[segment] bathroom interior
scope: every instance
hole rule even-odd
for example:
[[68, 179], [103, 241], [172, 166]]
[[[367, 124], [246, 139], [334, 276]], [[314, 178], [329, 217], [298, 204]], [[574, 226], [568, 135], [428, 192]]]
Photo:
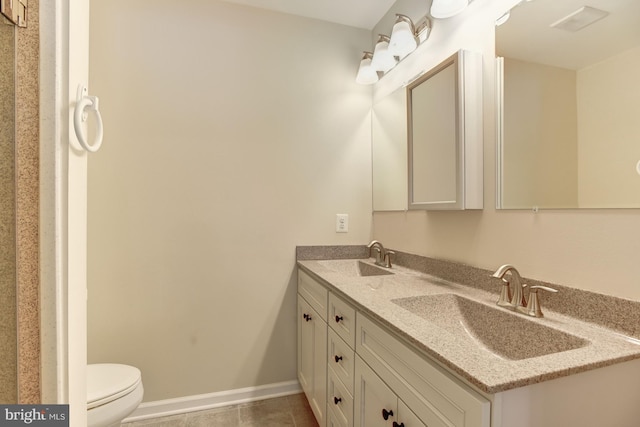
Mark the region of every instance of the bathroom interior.
[[[431, 0], [376, 1], [377, 11], [336, 14], [259, 8], [249, 1], [183, 0], [179, 7], [167, 0], [91, 0], [88, 24], [88, 88], [99, 99], [105, 142], [96, 153], [72, 153], [86, 160], [86, 200], [86, 312], [80, 310], [81, 351], [66, 356], [69, 362], [86, 357], [87, 364], [114, 363], [138, 367], [144, 384], [144, 401], [127, 421], [144, 421], [193, 404], [247, 391], [284, 389], [298, 393], [297, 247], [361, 247], [376, 239], [395, 252], [451, 262], [491, 272], [505, 264], [515, 265], [523, 277], [623, 300], [635, 308], [640, 299], [636, 254], [640, 252], [640, 123], [634, 119], [640, 111], [640, 25], [620, 32], [605, 28], [615, 52], [597, 58], [598, 65], [566, 62], [554, 68], [525, 69], [527, 58], [514, 56], [534, 45], [544, 52], [554, 43], [542, 32], [519, 39], [510, 32], [525, 9], [542, 4], [549, 24], [586, 5], [574, 0], [474, 0], [460, 13], [444, 20], [431, 17], [428, 38], [374, 84], [362, 85], [354, 81], [363, 51], [373, 51], [379, 34], [389, 34], [399, 13], [417, 22], [430, 13]], [[2, 403], [72, 403], [85, 393], [85, 372], [68, 376], [68, 390], [56, 385], [50, 344], [60, 338], [58, 319], [78, 308], [54, 303], [56, 266], [51, 254], [59, 229], [52, 227], [53, 174], [74, 164], [55, 165], [46, 144], [51, 127], [44, 93], [57, 83], [46, 66], [52, 6], [44, 1], [30, 0], [27, 28], [1, 25], [2, 142], [1, 153], [2, 287]], [[410, 206], [407, 172], [406, 111], [385, 111], [401, 131], [396, 151], [380, 151], [376, 108], [405, 93], [408, 84], [463, 49], [480, 55], [479, 118], [480, 206], [464, 209], [423, 209]], [[527, 74], [563, 74], [545, 89], [555, 105], [539, 105], [510, 90], [519, 82], [506, 76], [511, 67]], [[588, 5], [611, 13], [575, 35], [618, 23], [621, 15], [637, 22], [640, 11], [632, 1], [591, 0]], [[517, 113], [530, 119], [522, 134], [502, 121]], [[336, 215], [348, 214], [348, 232], [336, 232]], [[546, 146], [514, 148], [528, 138], [548, 141]], [[586, 51], [596, 52], [607, 43], [592, 38]], [[587, 100], [570, 108], [561, 102], [574, 98]], [[613, 91], [625, 94], [627, 102], [608, 98]], [[499, 27], [495, 22], [511, 9], [511, 17]], [[610, 84], [589, 83], [603, 73]], [[556, 128], [538, 133], [545, 119]], [[539, 85], [528, 85], [534, 96], [544, 93]], [[572, 130], [561, 129], [559, 122], [576, 124]], [[565, 50], [559, 58], [569, 62], [574, 57]], [[64, 258], [70, 270], [80, 265]], [[556, 148], [571, 139], [572, 148]], [[607, 94], [588, 89], [607, 87]], [[498, 81], [504, 66], [504, 88]], [[494, 281], [496, 299], [501, 281]], [[73, 222], [63, 232], [74, 233]], [[74, 5], [74, 0], [51, 2]], [[611, 144], [630, 140], [624, 147]]]

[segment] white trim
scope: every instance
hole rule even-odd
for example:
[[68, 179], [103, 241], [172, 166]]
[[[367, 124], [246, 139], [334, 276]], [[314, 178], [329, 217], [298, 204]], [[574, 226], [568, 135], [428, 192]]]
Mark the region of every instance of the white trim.
[[302, 392], [301, 386], [297, 380], [283, 382], [212, 393], [142, 403], [133, 413], [121, 422], [126, 423], [191, 412], [211, 409], [243, 403], [290, 395]]

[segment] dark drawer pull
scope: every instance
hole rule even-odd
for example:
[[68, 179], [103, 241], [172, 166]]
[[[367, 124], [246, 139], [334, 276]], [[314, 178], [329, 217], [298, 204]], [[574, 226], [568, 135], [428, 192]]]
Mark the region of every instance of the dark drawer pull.
[[341, 316], [336, 315], [335, 318], [336, 323], [338, 323], [343, 320], [343, 317]]
[[382, 411], [382, 416], [384, 420], [389, 420], [387, 419], [391, 416], [392, 418], [393, 416], [394, 415], [392, 410], [388, 410], [384, 409]]
[[342, 401], [342, 399], [337, 397], [334, 397], [334, 404], [337, 405]]
[[340, 363], [338, 362], [340, 361], [344, 358], [341, 356], [339, 356], [335, 355], [334, 358], [336, 363]]

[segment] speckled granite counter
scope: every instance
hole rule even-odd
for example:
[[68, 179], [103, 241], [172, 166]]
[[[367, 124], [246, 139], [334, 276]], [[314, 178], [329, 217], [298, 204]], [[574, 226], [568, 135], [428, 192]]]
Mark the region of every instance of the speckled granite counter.
[[[459, 265], [460, 274], [476, 273], [478, 282], [489, 282], [496, 292], [489, 292], [481, 286], [467, 286], [420, 271], [400, 266], [393, 266], [393, 275], [375, 276], [358, 276], [349, 271], [355, 263], [344, 258], [364, 258], [367, 251], [355, 246], [326, 250], [298, 248], [298, 266], [366, 314], [482, 391], [492, 394], [629, 360], [640, 358], [640, 341], [626, 330], [637, 331], [637, 324], [620, 331], [602, 326], [608, 320], [598, 319], [599, 325], [584, 319], [563, 314], [545, 305], [546, 295], [542, 297], [545, 317], [540, 319], [532, 318], [496, 307], [495, 303], [500, 284], [494, 279], [486, 280], [491, 272]], [[457, 327], [451, 321], [451, 304], [461, 300], [477, 302], [473, 306], [480, 309], [479, 317], [487, 307], [499, 309], [499, 324], [483, 324], [490, 334], [509, 340], [508, 328], [527, 328], [527, 342], [518, 341], [506, 343], [513, 346], [513, 352], [497, 353], [482, 345], [464, 325]], [[595, 301], [591, 305], [612, 304], [611, 300], [635, 310], [626, 319], [635, 322], [640, 303], [599, 296], [605, 299], [604, 303]], [[569, 346], [569, 350], [545, 354], [544, 334], [550, 332], [559, 344]], [[427, 317], [413, 309], [416, 304], [429, 313]], [[588, 293], [579, 298], [598, 298], [597, 294]], [[339, 260], [321, 260], [323, 254], [325, 258], [339, 258]], [[371, 265], [374, 260], [364, 260]], [[524, 358], [522, 351], [529, 354]], [[543, 350], [537, 351], [538, 344]]]

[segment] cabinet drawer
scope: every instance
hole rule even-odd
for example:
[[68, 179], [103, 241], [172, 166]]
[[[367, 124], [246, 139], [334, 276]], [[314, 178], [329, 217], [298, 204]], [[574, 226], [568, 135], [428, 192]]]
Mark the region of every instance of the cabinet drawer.
[[344, 422], [334, 411], [330, 406], [327, 412], [327, 427], [348, 427]]
[[339, 420], [340, 424], [349, 427], [353, 427], [353, 399], [352, 395], [344, 386], [331, 369], [329, 369], [328, 381], [327, 404], [329, 411], [333, 412]]
[[358, 312], [357, 318], [356, 351], [373, 369], [380, 377], [417, 416], [428, 426], [485, 427], [490, 426], [490, 402], [479, 394], [467, 387], [387, 332], [365, 316]]
[[354, 366], [354, 351], [329, 327], [328, 344], [327, 363], [330, 368], [336, 375], [351, 394], [353, 394]]
[[329, 295], [329, 317], [327, 322], [334, 331], [350, 346], [354, 349], [355, 338], [356, 316], [355, 309], [331, 292]]
[[301, 269], [298, 269], [298, 292], [318, 313], [326, 323], [327, 318], [328, 296], [328, 292], [327, 288], [314, 279], [308, 274]]

